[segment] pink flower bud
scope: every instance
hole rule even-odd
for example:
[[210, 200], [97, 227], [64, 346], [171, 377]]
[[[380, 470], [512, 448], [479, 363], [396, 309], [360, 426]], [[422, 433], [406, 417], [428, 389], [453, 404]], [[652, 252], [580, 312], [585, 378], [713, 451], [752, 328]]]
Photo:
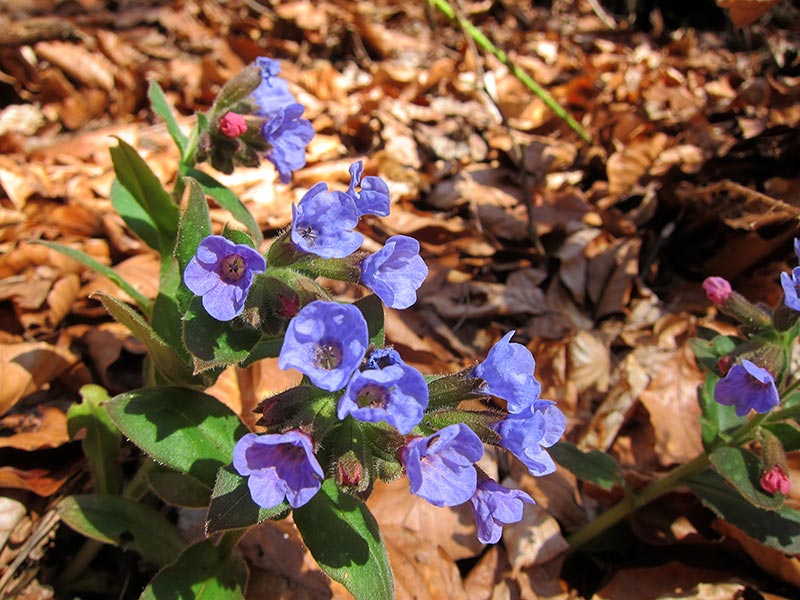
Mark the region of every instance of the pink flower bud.
[[232, 112], [228, 112], [220, 119], [219, 128], [223, 135], [232, 138], [236, 138], [244, 134], [247, 130], [247, 123], [242, 115]]
[[761, 487], [767, 492], [771, 494], [778, 492], [784, 495], [788, 494], [791, 488], [791, 482], [787, 474], [783, 471], [781, 467], [776, 464], [768, 471], [763, 474], [760, 480]]
[[731, 284], [725, 279], [721, 277], [709, 277], [704, 280], [702, 286], [709, 300], [718, 306], [722, 306], [729, 298], [732, 292]]

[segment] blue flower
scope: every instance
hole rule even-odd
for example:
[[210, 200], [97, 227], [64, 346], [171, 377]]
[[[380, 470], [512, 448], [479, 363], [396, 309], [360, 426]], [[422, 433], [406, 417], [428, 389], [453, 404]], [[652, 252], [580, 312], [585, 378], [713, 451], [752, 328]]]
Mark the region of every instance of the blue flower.
[[238, 441], [233, 450], [233, 466], [240, 475], [248, 478], [248, 486], [253, 502], [264, 508], [277, 507], [285, 498], [292, 508], [300, 507], [309, 501], [321, 487], [321, 481], [324, 476], [322, 468], [313, 453], [311, 439], [304, 433], [297, 431], [290, 431], [283, 434], [247, 434]]
[[255, 64], [259, 68], [261, 76], [261, 82], [251, 95], [257, 106], [255, 114], [259, 116], [270, 118], [275, 116], [279, 110], [297, 102], [293, 94], [289, 91], [287, 82], [278, 76], [280, 69], [280, 61], [264, 57], [260, 57], [255, 60]]
[[329, 191], [326, 183], [316, 183], [301, 199], [297, 205], [293, 207], [293, 217], [291, 233], [291, 241], [302, 250], [326, 258], [345, 258], [357, 250], [363, 242], [363, 235], [353, 231], [358, 222], [358, 216], [353, 199], [343, 192]]
[[723, 405], [733, 405], [737, 416], [746, 416], [752, 409], [761, 414], [768, 412], [772, 408], [780, 404], [780, 398], [772, 375], [765, 369], [758, 366], [746, 359], [742, 359], [741, 363], [734, 365], [722, 379], [716, 384], [714, 395], [717, 402]]
[[447, 426], [430, 436], [410, 439], [401, 452], [401, 459], [408, 475], [411, 493], [419, 496], [436, 506], [454, 506], [468, 501], [476, 493], [477, 475], [474, 465], [483, 455], [483, 445], [477, 435], [467, 426], [459, 423]]
[[300, 104], [291, 104], [283, 108], [280, 108], [272, 119], [264, 123], [262, 130], [263, 137], [272, 147], [267, 153], [267, 157], [275, 166], [278, 171], [282, 183], [290, 183], [292, 172], [303, 167], [306, 162], [306, 147], [314, 136], [314, 131], [310, 121], [301, 117], [305, 108]]
[[566, 419], [559, 409], [552, 404], [539, 401], [525, 413], [511, 414], [494, 426], [501, 437], [500, 445], [508, 450], [522, 462], [533, 476], [541, 476], [554, 472], [556, 467], [552, 459], [545, 449], [559, 441], [566, 428]]
[[534, 503], [533, 499], [526, 493], [520, 490], [513, 490], [505, 487], [485, 476], [479, 476], [476, 490], [470, 501], [477, 524], [477, 537], [480, 542], [486, 544], [493, 544], [498, 542], [501, 536], [503, 524], [515, 523], [521, 521], [523, 514], [524, 502]]
[[367, 324], [361, 312], [354, 305], [323, 301], [315, 301], [303, 307], [289, 323], [279, 357], [278, 364], [281, 369], [295, 368], [305, 374], [315, 386], [328, 391], [335, 391], [343, 388], [360, 365], [369, 342]]
[[794, 267], [790, 275], [784, 272], [780, 274], [781, 285], [784, 293], [784, 301], [785, 305], [795, 311], [800, 311], [800, 267]]
[[[385, 217], [390, 213], [390, 197], [388, 185], [380, 178], [375, 176], [365, 176], [362, 181], [363, 161], [357, 161], [351, 165], [349, 170], [351, 178], [347, 193], [354, 199], [360, 216], [370, 214]], [[356, 192], [355, 188], [360, 182], [361, 192]]]
[[[369, 360], [368, 365], [377, 363], [377, 367], [370, 366], [367, 370], [357, 373], [350, 381], [338, 404], [338, 418], [343, 419], [349, 415], [360, 421], [369, 422], [384, 421], [393, 426], [402, 434], [408, 434], [421, 421], [424, 411], [428, 404], [428, 388], [424, 378], [420, 372], [404, 363], [394, 350], [394, 355], [387, 355], [375, 361]], [[380, 366], [380, 362], [389, 362], [384, 366]]]
[[389, 237], [382, 249], [364, 259], [362, 263], [361, 283], [368, 287], [379, 296], [386, 306], [397, 309], [405, 309], [416, 302], [416, 292], [428, 274], [428, 268], [419, 254], [420, 246], [416, 239], [402, 235]]
[[540, 384], [534, 377], [535, 359], [524, 345], [509, 342], [515, 332], [511, 330], [491, 348], [485, 360], [474, 368], [473, 375], [485, 381], [481, 391], [498, 397], [507, 401], [507, 410], [511, 413], [522, 413], [528, 410], [537, 399], [540, 392]]
[[184, 284], [195, 294], [201, 296], [204, 309], [213, 317], [220, 321], [228, 321], [240, 314], [243, 310], [248, 291], [252, 283], [254, 274], [264, 272], [266, 268], [266, 262], [258, 252], [246, 245], [236, 244], [221, 236], [213, 235], [202, 240], [198, 247], [196, 255], [191, 259], [183, 274]]

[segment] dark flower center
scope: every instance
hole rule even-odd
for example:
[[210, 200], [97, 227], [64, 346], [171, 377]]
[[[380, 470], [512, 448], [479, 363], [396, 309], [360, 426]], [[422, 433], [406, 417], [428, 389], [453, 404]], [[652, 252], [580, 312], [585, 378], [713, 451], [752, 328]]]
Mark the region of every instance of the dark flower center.
[[316, 365], [321, 368], [327, 370], [332, 370], [338, 367], [342, 361], [342, 352], [338, 345], [331, 343], [321, 343], [315, 350], [315, 355], [314, 357]]
[[222, 280], [226, 283], [237, 283], [244, 275], [246, 270], [245, 261], [243, 257], [237, 254], [231, 254], [222, 260], [219, 264], [218, 272]]
[[299, 234], [302, 238], [306, 240], [310, 246], [314, 245], [318, 237], [318, 232], [311, 227], [307, 226], [299, 230]]
[[374, 384], [367, 384], [358, 392], [357, 401], [359, 407], [385, 408], [387, 401], [387, 391], [384, 387]]

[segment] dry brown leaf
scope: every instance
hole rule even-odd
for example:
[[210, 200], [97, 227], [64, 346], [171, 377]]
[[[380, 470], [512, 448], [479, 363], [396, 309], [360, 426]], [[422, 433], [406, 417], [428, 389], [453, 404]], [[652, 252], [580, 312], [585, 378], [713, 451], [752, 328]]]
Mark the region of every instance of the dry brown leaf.
[[0, 415], [4, 414], [24, 397], [41, 389], [50, 382], [68, 371], [78, 361], [78, 357], [68, 350], [42, 342], [28, 342], [17, 344], [0, 344], [0, 381], [4, 382], [0, 390]]
[[477, 564], [471, 569], [464, 582], [464, 586], [468, 600], [499, 600], [511, 597], [510, 581], [507, 575], [510, 565], [504, 549], [499, 545], [493, 545], [481, 558]]
[[618, 240], [612, 243], [610, 247], [592, 258], [588, 266], [587, 292], [595, 305], [595, 314], [597, 318], [624, 312], [629, 302], [633, 284], [638, 275], [639, 263], [638, 259], [642, 241], [639, 237], [626, 240]]
[[38, 407], [36, 414], [8, 415], [0, 420], [0, 429], [10, 430], [12, 434], [0, 436], [0, 448], [14, 448], [27, 451], [58, 447], [70, 440], [67, 430], [65, 413], [58, 408], [52, 406]]
[[736, 27], [745, 27], [755, 22], [767, 13], [776, 4], [781, 0], [717, 0], [717, 4], [722, 7], [728, 9], [731, 20]]
[[632, 190], [650, 170], [660, 155], [668, 147], [669, 139], [666, 134], [659, 132], [649, 138], [641, 138], [633, 141], [616, 151], [607, 160], [607, 174], [609, 185], [609, 194], [612, 198], [616, 198]]
[[575, 386], [578, 394], [588, 389], [593, 388], [602, 393], [608, 391], [611, 368], [611, 359], [609, 350], [605, 342], [598, 336], [587, 331], [580, 331], [569, 341], [568, 350], [567, 377]]
[[733, 525], [723, 520], [716, 520], [713, 527], [728, 538], [736, 540], [749, 557], [753, 559], [762, 569], [783, 581], [800, 588], [800, 557], [787, 555], [775, 549], [760, 543]]
[[561, 533], [559, 523], [540, 506], [525, 503], [523, 517], [519, 522], [505, 525], [503, 529], [503, 538], [508, 554], [509, 561], [515, 573], [531, 567], [543, 565], [557, 559], [564, 559], [569, 546]]
[[736, 573], [727, 573], [717, 570], [692, 567], [677, 561], [673, 561], [656, 567], [640, 567], [621, 570], [598, 592], [593, 596], [591, 600], [663, 600], [674, 599], [713, 600], [732, 600], [745, 591], [745, 585], [736, 581]]

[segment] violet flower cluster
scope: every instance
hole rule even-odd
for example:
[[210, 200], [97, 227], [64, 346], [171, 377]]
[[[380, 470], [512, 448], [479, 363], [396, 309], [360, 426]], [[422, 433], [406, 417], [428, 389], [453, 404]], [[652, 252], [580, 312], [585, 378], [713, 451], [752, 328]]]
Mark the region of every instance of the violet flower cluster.
[[[781, 284], [784, 294], [784, 302], [787, 307], [795, 311], [800, 312], [800, 266], [793, 268], [791, 274], [787, 273], [781, 273]], [[794, 239], [794, 249], [799, 262], [800, 260], [800, 240]]]
[[[389, 308], [403, 309], [412, 305], [428, 272], [417, 240], [400, 234], [387, 238], [383, 248], [371, 255], [359, 251], [365, 238], [357, 229], [362, 216], [388, 216], [391, 207], [389, 186], [380, 177], [365, 175], [362, 161], [351, 164], [347, 190], [331, 190], [326, 183], [316, 183], [292, 208], [292, 228], [273, 243], [266, 259], [256, 249], [213, 234], [201, 242], [182, 279], [189, 290], [201, 298], [204, 311], [220, 322], [234, 321], [247, 309], [247, 318], [238, 319], [235, 328], [258, 328], [269, 315], [285, 315], [278, 364], [281, 369], [295, 369], [304, 375], [302, 384], [263, 402], [265, 433], [244, 435], [234, 447], [233, 468], [246, 479], [252, 500], [262, 508], [301, 507], [317, 494], [325, 477], [334, 477], [342, 490], [367, 495], [375, 478], [390, 479], [405, 472], [412, 492], [436, 506], [470, 505], [476, 518], [478, 537], [484, 543], [498, 542], [504, 524], [520, 521], [525, 504], [534, 502], [526, 492], [509, 489], [488, 477], [478, 466], [487, 443], [509, 450], [535, 476], [550, 474], [556, 467], [547, 451], [562, 436], [567, 422], [553, 402], [539, 399], [540, 385], [534, 376], [535, 360], [526, 346], [511, 342], [512, 330], [492, 347], [485, 360], [463, 372], [428, 380], [390, 347], [377, 347], [368, 322], [358, 305], [334, 302], [321, 286], [310, 282], [289, 299], [270, 291], [271, 281], [297, 281], [338, 272], [344, 281], [364, 285]], [[314, 131], [280, 73], [279, 62], [261, 57], [239, 77], [224, 87], [211, 113], [209, 134], [200, 144], [199, 155], [227, 173], [235, 164], [257, 166], [261, 156], [273, 162], [283, 183], [305, 164], [305, 151]], [[465, 398], [483, 398], [487, 410], [461, 410], [458, 403]], [[281, 279], [288, 270], [296, 279]], [[257, 282], [259, 293], [248, 299]], [[431, 385], [438, 393], [433, 403]]]

